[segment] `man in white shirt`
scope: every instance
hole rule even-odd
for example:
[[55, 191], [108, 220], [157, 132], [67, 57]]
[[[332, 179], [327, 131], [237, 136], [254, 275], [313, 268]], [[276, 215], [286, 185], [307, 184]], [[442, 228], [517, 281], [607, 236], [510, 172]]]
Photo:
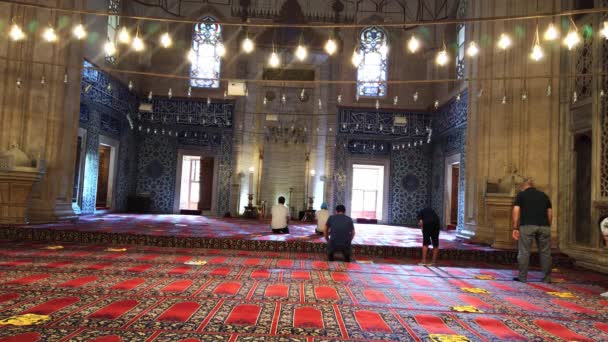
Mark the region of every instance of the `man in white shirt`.
[[286, 199], [282, 196], [278, 198], [278, 203], [273, 206], [271, 210], [271, 227], [273, 233], [277, 233], [289, 234], [288, 222], [290, 217], [289, 209], [284, 205]]
[[330, 215], [329, 211], [327, 209], [327, 205], [324, 201], [321, 205], [321, 209], [316, 212], [317, 226], [315, 230], [317, 234], [323, 235], [326, 229], [326, 223]]

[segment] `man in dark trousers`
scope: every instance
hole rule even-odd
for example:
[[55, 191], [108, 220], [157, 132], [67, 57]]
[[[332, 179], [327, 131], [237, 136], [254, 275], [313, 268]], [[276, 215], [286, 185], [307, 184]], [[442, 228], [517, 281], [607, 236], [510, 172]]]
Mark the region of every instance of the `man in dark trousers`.
[[[432, 208], [424, 208], [419, 212], [417, 217], [419, 226], [422, 228], [423, 237], [422, 256], [422, 260], [419, 264], [423, 266], [432, 265], [436, 263], [439, 250], [439, 245], [440, 221], [438, 216]], [[432, 259], [431, 265], [427, 263], [428, 245], [433, 244]]]
[[326, 223], [326, 228], [323, 235], [328, 242], [327, 248], [328, 258], [329, 261], [334, 261], [334, 253], [338, 251], [342, 251], [345, 262], [350, 262], [352, 251], [351, 243], [355, 236], [355, 232], [353, 220], [349, 216], [345, 215], [345, 205], [338, 205], [336, 208], [336, 214], [329, 217]]
[[551, 233], [550, 228], [552, 221], [552, 205], [548, 196], [535, 188], [532, 179], [526, 179], [522, 185], [522, 191], [518, 193], [514, 203], [512, 216], [513, 226], [513, 238], [518, 241], [518, 260], [519, 276], [512, 280], [523, 282], [527, 282], [527, 277], [531, 245], [533, 240], [535, 240], [540, 254], [541, 270], [543, 274], [542, 282], [551, 282], [550, 274], [552, 265], [551, 254], [550, 237]]

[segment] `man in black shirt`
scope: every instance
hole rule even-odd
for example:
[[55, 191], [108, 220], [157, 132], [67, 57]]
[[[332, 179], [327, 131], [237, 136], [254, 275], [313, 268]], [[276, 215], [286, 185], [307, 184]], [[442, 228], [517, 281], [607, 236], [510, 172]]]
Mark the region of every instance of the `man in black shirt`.
[[351, 261], [352, 248], [351, 245], [355, 236], [355, 232], [353, 220], [349, 216], [345, 215], [345, 205], [338, 205], [336, 208], [336, 214], [329, 217], [326, 223], [326, 228], [324, 232], [324, 236], [328, 243], [327, 245], [328, 261], [334, 261], [334, 253], [338, 251], [342, 252], [346, 263]]
[[422, 259], [420, 265], [426, 266], [427, 264], [426, 260], [428, 252], [428, 247], [431, 243], [433, 245], [432, 260], [431, 266], [436, 263], [439, 250], [439, 243], [440, 221], [438, 216], [432, 208], [423, 208], [418, 214], [417, 218], [419, 222], [419, 226], [422, 228], [423, 236]]
[[518, 241], [518, 256], [519, 276], [513, 279], [517, 281], [526, 282], [530, 255], [530, 249], [533, 240], [535, 240], [540, 254], [541, 269], [543, 274], [543, 282], [550, 282], [551, 265], [550, 228], [552, 221], [552, 207], [551, 202], [547, 195], [535, 188], [531, 179], [526, 179], [522, 186], [522, 190], [517, 196], [515, 200], [512, 217], [513, 225], [513, 238]]

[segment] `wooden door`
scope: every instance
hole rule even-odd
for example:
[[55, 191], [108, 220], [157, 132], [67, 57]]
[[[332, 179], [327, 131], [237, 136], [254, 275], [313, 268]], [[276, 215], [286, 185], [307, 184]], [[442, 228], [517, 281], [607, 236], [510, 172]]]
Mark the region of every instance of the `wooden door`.
[[200, 170], [200, 194], [198, 208], [200, 210], [211, 210], [212, 206], [213, 175], [214, 163], [214, 157], [206, 157], [201, 159]]
[[456, 225], [458, 218], [458, 208], [459, 176], [459, 165], [452, 165], [452, 184], [450, 204], [451, 211], [450, 214], [450, 223]]

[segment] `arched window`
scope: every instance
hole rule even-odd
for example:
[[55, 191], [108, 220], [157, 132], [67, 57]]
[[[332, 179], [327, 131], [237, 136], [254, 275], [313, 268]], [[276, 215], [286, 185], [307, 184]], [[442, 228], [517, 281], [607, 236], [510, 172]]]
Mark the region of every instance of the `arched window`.
[[[209, 17], [205, 17], [202, 22], [195, 25], [193, 33], [192, 46], [193, 54], [191, 64], [190, 76], [194, 78], [190, 81], [191, 86], [205, 88], [219, 88], [221, 57], [223, 47], [221, 36], [221, 26], [215, 23], [213, 18]], [[194, 79], [195, 78], [203, 78], [201, 79]]]
[[376, 97], [382, 97], [386, 95], [387, 66], [387, 58], [388, 50], [386, 33], [383, 29], [374, 26], [366, 28], [361, 32], [359, 46], [359, 52], [361, 59], [357, 72], [357, 92], [359, 96]]
[[[108, 7], [107, 28], [107, 38], [109, 42], [115, 43], [119, 25], [120, 21], [120, 17], [117, 15], [120, 11], [120, 0], [108, 0]], [[107, 54], [105, 55], [106, 61], [112, 64], [115, 64], [116, 58], [114, 54], [109, 55]]]
[[458, 46], [456, 62], [456, 73], [458, 79], [463, 79], [465, 75], [465, 36], [466, 28], [464, 24], [458, 27], [457, 36], [457, 44]]

